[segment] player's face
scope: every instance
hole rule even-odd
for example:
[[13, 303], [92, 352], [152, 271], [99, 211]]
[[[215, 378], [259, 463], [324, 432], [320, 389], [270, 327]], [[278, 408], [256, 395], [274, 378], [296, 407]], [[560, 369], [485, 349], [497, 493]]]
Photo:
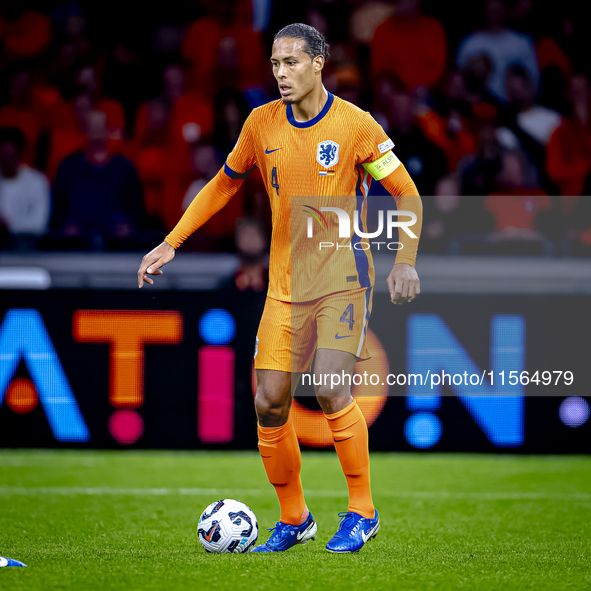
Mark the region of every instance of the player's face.
[[319, 82], [319, 76], [323, 63], [323, 59], [320, 55], [312, 61], [304, 50], [306, 41], [299, 39], [284, 37], [274, 41], [271, 61], [274, 75], [278, 83], [280, 93], [284, 104], [298, 103], [310, 93]]

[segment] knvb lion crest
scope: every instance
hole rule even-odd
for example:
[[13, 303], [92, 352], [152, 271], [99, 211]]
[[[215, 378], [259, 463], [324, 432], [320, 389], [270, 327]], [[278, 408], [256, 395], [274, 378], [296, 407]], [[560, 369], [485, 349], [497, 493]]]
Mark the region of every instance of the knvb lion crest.
[[330, 140], [320, 142], [317, 146], [317, 154], [316, 158], [318, 163], [327, 169], [338, 163], [339, 159], [339, 144]]

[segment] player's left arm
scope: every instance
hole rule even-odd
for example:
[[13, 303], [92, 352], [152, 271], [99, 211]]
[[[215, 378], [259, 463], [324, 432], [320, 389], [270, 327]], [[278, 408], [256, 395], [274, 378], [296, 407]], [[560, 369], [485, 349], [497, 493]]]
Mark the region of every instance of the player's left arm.
[[419, 240], [422, 226], [422, 202], [415, 184], [405, 168], [393, 152], [389, 151], [377, 161], [362, 164], [375, 180], [379, 180], [382, 184], [394, 198], [399, 212], [399, 222], [406, 225], [399, 226], [399, 241], [402, 246], [397, 254], [394, 266], [387, 279], [390, 296], [393, 304], [401, 304], [412, 301], [420, 294], [420, 282], [415, 266]]

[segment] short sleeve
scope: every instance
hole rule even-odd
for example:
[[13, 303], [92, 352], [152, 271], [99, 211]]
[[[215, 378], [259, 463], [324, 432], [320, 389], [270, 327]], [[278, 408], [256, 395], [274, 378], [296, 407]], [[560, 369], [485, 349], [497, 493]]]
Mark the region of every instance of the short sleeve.
[[364, 113], [361, 118], [357, 134], [356, 159], [356, 164], [360, 164], [373, 162], [379, 159], [392, 150], [394, 144], [377, 121], [368, 113]]
[[224, 166], [224, 171], [230, 178], [239, 179], [247, 178], [251, 171], [257, 168], [254, 135], [255, 125], [254, 120], [254, 113], [251, 113], [245, 122], [242, 129], [238, 140], [232, 151], [229, 155]]

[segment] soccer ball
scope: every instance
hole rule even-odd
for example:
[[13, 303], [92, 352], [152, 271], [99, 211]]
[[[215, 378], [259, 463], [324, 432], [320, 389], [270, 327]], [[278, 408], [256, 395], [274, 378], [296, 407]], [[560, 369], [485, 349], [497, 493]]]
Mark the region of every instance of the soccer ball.
[[256, 543], [258, 536], [258, 523], [255, 515], [249, 507], [238, 501], [231, 499], [223, 499], [209, 505], [202, 514], [198, 523], [197, 530], [199, 541], [208, 553], [245, 553], [250, 551]]

